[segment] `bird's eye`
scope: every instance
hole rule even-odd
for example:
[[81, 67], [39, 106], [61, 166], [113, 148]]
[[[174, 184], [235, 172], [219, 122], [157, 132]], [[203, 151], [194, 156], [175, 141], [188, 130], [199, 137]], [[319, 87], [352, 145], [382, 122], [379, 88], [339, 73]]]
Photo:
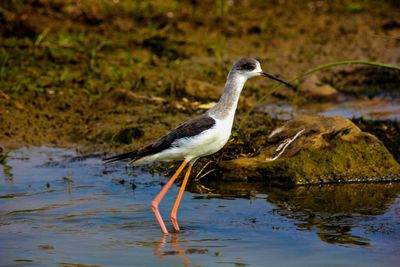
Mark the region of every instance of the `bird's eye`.
[[240, 70], [251, 71], [255, 69], [256, 68], [255, 64], [251, 63], [245, 63], [240, 66]]

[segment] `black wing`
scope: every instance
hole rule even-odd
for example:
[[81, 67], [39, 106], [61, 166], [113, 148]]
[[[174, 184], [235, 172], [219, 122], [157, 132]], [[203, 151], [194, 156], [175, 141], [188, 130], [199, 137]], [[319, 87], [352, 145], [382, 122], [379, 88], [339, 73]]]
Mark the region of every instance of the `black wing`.
[[216, 123], [214, 119], [207, 114], [203, 114], [203, 115], [185, 122], [173, 130], [156, 141], [146, 146], [139, 150], [125, 153], [104, 159], [108, 163], [120, 160], [128, 159], [134, 161], [146, 156], [152, 155], [160, 152], [171, 147], [173, 142], [179, 139], [184, 138], [191, 137], [197, 135], [206, 130], [213, 127]]
[[105, 158], [102, 160], [107, 162], [104, 163], [109, 163], [126, 159], [130, 159], [130, 160], [136, 157], [137, 155], [137, 151], [131, 151], [133, 152], [129, 152], [121, 154], [116, 155], [111, 157]]

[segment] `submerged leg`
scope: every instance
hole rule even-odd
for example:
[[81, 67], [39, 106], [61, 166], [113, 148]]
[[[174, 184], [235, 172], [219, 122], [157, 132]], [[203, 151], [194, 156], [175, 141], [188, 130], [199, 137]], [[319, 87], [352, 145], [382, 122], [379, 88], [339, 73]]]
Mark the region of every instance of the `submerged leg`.
[[172, 185], [175, 180], [179, 175], [187, 164], [189, 162], [185, 160], [182, 163], [175, 173], [168, 182], [162, 189], [160, 192], [152, 202], [151, 206], [153, 211], [162, 230], [163, 234], [168, 234], [168, 232], [161, 216], [158, 209], [158, 206], [161, 200], [162, 200], [166, 193]]
[[177, 220], [177, 212], [181, 199], [187, 183], [192, 167], [192, 165], [193, 164], [189, 163], [189, 166], [184, 178], [183, 182], [180, 189], [175, 203], [171, 212], [170, 218], [171, 218], [172, 223], [175, 230], [178, 231], [180, 230]]

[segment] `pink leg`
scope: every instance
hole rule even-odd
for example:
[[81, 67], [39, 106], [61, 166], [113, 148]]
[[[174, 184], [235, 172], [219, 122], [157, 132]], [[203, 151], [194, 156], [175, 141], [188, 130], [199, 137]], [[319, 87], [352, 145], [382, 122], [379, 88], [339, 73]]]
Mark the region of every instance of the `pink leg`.
[[168, 232], [161, 216], [158, 209], [158, 206], [161, 200], [162, 200], [166, 193], [172, 185], [175, 180], [179, 175], [187, 164], [188, 163], [185, 159], [175, 173], [168, 182], [162, 189], [160, 192], [152, 202], [151, 206], [153, 211], [162, 230], [163, 234], [168, 234]]
[[175, 203], [171, 212], [171, 213], [170, 217], [175, 230], [178, 231], [180, 230], [177, 220], [177, 211], [183, 194], [189, 177], [192, 167], [192, 166], [190, 163], [189, 166], [184, 178], [184, 179], [179, 192]]

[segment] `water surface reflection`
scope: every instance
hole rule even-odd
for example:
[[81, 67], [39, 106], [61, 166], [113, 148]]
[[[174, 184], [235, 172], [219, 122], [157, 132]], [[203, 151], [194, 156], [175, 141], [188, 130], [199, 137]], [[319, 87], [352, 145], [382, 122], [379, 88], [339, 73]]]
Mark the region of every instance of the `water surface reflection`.
[[[208, 198], [235, 198], [239, 197], [249, 199], [264, 198], [274, 206], [273, 212], [294, 221], [298, 230], [314, 231], [323, 242], [365, 246], [371, 245], [371, 241], [356, 230], [361, 228], [365, 232], [372, 232], [384, 235], [399, 235], [400, 221], [388, 221], [386, 216], [380, 216], [390, 211], [390, 206], [399, 202], [400, 188], [400, 183], [387, 183], [375, 184], [369, 183], [347, 184], [333, 184], [318, 186], [303, 186], [288, 188], [269, 187], [262, 184], [214, 182], [205, 184], [192, 184], [190, 190], [194, 193], [199, 193]], [[398, 207], [391, 212], [400, 219], [400, 209]]]
[[[98, 156], [91, 155], [83, 157], [70, 150], [42, 148], [14, 150], [6, 160], [7, 166], [0, 166], [0, 266], [7, 266], [141, 266], [264, 266], [266, 261], [272, 266], [353, 266], [357, 264], [365, 266], [397, 266], [400, 259], [398, 248], [400, 241], [400, 184], [369, 184], [331, 185], [319, 187], [273, 188], [260, 184], [234, 183], [193, 183], [185, 193], [178, 216], [182, 228], [181, 232], [163, 236], [151, 211], [149, 204], [168, 178], [150, 175], [139, 169], [125, 169], [123, 165], [104, 166]], [[174, 185], [159, 207], [166, 221], [179, 187]], [[167, 227], [171, 230], [173, 226], [167, 221]]]

